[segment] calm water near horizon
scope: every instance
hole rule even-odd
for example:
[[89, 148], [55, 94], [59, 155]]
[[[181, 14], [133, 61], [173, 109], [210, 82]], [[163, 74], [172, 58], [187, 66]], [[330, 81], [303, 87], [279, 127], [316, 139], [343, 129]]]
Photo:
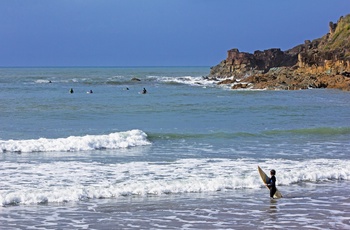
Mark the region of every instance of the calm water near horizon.
[[[297, 91], [233, 90], [202, 78], [210, 72], [210, 67], [85, 67], [54, 68], [0, 68], [0, 229], [276, 229], [350, 229], [350, 92], [317, 89]], [[277, 184], [284, 197], [278, 200], [270, 200], [268, 191], [262, 183], [257, 170], [258, 165], [268, 172], [271, 168], [276, 170]], [[145, 87], [147, 94], [141, 93]]]

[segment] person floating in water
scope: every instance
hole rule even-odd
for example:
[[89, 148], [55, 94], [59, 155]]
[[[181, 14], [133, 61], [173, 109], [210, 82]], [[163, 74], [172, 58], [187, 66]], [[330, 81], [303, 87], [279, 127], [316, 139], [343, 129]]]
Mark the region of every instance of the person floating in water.
[[71, 87], [69, 92], [72, 93], [70, 94], [74, 93], [73, 87], [72, 89]]
[[144, 87], [142, 93], [142, 94], [146, 94], [147, 92], [147, 91]]
[[268, 181], [267, 185], [270, 190], [270, 196], [272, 199], [277, 190], [276, 185], [276, 178], [275, 176], [276, 172], [273, 168], [270, 172], [271, 176], [270, 180]]

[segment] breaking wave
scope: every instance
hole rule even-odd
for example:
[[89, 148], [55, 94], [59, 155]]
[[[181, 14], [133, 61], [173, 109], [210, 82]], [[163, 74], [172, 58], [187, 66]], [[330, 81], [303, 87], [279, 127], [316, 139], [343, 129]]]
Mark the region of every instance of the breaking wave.
[[0, 140], [0, 150], [3, 152], [56, 152], [61, 151], [65, 152], [72, 151], [82, 151], [104, 149], [113, 149], [133, 147], [135, 146], [150, 145], [150, 143], [147, 138], [147, 134], [140, 130], [131, 130], [129, 131], [112, 133], [107, 135], [94, 135], [76, 136], [72, 136], [65, 138], [50, 139], [44, 138], [25, 140]]

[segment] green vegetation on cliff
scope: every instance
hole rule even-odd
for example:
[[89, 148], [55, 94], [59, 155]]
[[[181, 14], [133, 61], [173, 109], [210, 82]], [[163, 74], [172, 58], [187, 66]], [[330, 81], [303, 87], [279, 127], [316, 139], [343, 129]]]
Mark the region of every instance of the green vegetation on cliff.
[[[350, 14], [348, 15], [340, 18], [336, 24], [330, 23], [331, 30], [329, 35], [327, 41], [324, 42], [324, 45], [319, 47], [321, 50], [328, 51], [339, 50], [343, 50], [344, 52], [345, 57], [350, 57]], [[334, 31], [332, 31], [332, 26], [333, 28], [335, 27]]]

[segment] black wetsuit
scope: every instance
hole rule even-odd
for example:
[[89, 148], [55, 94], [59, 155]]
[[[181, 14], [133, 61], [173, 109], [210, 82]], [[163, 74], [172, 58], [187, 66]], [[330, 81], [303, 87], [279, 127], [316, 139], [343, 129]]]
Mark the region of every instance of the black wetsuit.
[[274, 195], [277, 190], [276, 188], [276, 184], [274, 183], [276, 183], [276, 179], [274, 175], [270, 178], [270, 179], [267, 185], [268, 185], [268, 186], [270, 190], [270, 196], [272, 199]]

